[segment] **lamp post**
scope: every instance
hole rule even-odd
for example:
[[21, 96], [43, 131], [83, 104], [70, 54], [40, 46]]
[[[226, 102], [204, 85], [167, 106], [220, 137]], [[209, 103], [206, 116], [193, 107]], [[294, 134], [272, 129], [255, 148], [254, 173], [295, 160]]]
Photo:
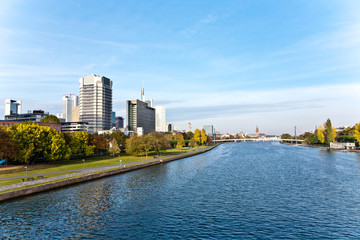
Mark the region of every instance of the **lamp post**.
[[83, 161], [83, 170], [84, 172], [84, 167], [85, 159], [81, 160]]
[[26, 172], [25, 184], [27, 185], [26, 179], [27, 177], [27, 166], [25, 166]]

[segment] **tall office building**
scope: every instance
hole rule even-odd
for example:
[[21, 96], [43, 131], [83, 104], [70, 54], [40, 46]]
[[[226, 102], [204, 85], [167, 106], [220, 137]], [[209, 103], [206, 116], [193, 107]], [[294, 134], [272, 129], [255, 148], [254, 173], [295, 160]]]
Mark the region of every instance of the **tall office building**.
[[72, 96], [63, 96], [63, 105], [62, 118], [66, 119], [65, 120], [65, 122], [71, 122], [72, 120], [72, 105], [73, 105], [71, 97]]
[[87, 122], [88, 126], [89, 132], [95, 132], [103, 130], [109, 130], [112, 125], [112, 82], [110, 79], [103, 76], [99, 76], [94, 74], [79, 79], [79, 120], [82, 122]]
[[167, 132], [166, 125], [166, 110], [164, 106], [156, 106], [155, 109], [155, 115], [156, 131], [159, 132]]
[[23, 103], [19, 100], [15, 100], [7, 99], [5, 101], [5, 116], [8, 115], [17, 114], [21, 114], [22, 104]]
[[142, 128], [141, 133], [145, 134], [153, 132], [155, 129], [155, 109], [151, 107], [149, 107], [147, 103], [144, 102], [137, 99], [135, 100], [128, 100], [126, 105], [127, 107], [127, 118], [128, 130], [130, 131], [137, 132], [139, 135], [140, 128], [141, 130]]

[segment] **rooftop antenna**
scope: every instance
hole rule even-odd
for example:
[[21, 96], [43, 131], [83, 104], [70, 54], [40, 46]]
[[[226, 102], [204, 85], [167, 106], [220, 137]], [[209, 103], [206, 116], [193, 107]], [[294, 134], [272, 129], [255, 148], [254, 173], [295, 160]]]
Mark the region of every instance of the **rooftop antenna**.
[[144, 80], [143, 82], [143, 86], [141, 90], [141, 101], [145, 102], [144, 88]]

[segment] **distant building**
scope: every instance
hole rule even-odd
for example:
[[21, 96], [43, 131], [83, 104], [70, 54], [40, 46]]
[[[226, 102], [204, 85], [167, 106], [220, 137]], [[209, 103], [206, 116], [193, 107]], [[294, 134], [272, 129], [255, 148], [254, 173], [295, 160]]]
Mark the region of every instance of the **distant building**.
[[72, 110], [72, 118], [71, 122], [79, 122], [79, 106], [75, 106]]
[[116, 129], [124, 128], [124, 121], [123, 117], [116, 117], [115, 120], [115, 125]]
[[66, 119], [65, 120], [65, 122], [71, 122], [72, 120], [72, 111], [73, 105], [71, 97], [66, 95], [67, 96], [63, 96], [63, 101], [62, 118]]
[[351, 150], [356, 149], [355, 143], [343, 142], [331, 142], [330, 144], [330, 148], [339, 149]]
[[25, 114], [20, 114], [6, 115], [5, 118], [6, 121], [11, 121], [26, 122], [28, 121], [37, 123], [46, 116], [50, 114], [49, 113], [42, 110], [34, 110], [29, 112]]
[[127, 116], [127, 125], [128, 131], [138, 132], [137, 131], [139, 127], [141, 127], [143, 132], [143, 134], [151, 133], [151, 132], [155, 131], [155, 109], [151, 107], [149, 107], [147, 103], [144, 102], [137, 99], [135, 100], [128, 100], [126, 104]]
[[256, 137], [260, 137], [260, 134], [258, 126], [256, 126]]
[[171, 123], [167, 123], [166, 126], [166, 131], [169, 132], [173, 132], [174, 130], [173, 124]]
[[[46, 126], [51, 128], [57, 131], [57, 132], [61, 132], [61, 124], [51, 123], [45, 123], [37, 122], [35, 123], [41, 126]], [[10, 126], [23, 123], [25, 122], [21, 121], [14, 121], [0, 120], [0, 126], [10, 127]]]
[[17, 114], [21, 114], [22, 106], [22, 101], [18, 100], [5, 99], [5, 116], [8, 115]]
[[116, 125], [116, 113], [114, 112], [112, 112], [112, 127], [115, 127]]
[[167, 132], [166, 125], [166, 108], [163, 106], [156, 106], [155, 109], [155, 117], [156, 131], [159, 132]]
[[88, 123], [86, 122], [64, 122], [66, 123], [62, 123], [62, 132], [88, 132]]
[[206, 125], [204, 126], [203, 127], [204, 131], [205, 129], [206, 135], [210, 136], [213, 136], [214, 134], [214, 129], [213, 125]]
[[112, 85], [113, 83], [110, 79], [103, 76], [99, 76], [94, 74], [92, 75], [83, 77], [79, 79], [79, 118], [80, 122], [88, 122], [89, 131], [91, 133], [103, 130], [109, 130], [112, 126]]

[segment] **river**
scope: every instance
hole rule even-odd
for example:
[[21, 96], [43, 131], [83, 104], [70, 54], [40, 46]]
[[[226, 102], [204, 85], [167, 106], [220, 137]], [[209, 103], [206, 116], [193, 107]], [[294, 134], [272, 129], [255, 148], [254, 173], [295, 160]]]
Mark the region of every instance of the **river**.
[[278, 239], [282, 238], [303, 239], [360, 239], [360, 154], [336, 152], [321, 149], [291, 146], [268, 142], [266, 143], [232, 143], [224, 144], [204, 154], [119, 175], [1, 203], [0, 204], [0, 220], [1, 238], [18, 239], [74, 239], [78, 238], [87, 239], [260, 239]]

